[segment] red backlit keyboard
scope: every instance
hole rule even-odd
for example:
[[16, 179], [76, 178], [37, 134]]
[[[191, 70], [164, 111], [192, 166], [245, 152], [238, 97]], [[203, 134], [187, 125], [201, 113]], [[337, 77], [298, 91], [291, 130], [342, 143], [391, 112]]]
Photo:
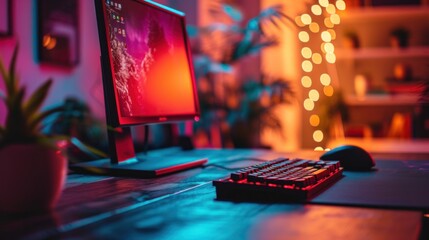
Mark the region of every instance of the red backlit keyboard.
[[213, 181], [213, 184], [216, 188], [217, 199], [221, 200], [240, 201], [258, 201], [281, 202], [303, 202], [310, 199], [327, 188], [337, 180], [342, 177], [342, 169], [338, 161], [320, 161], [297, 159], [278, 158], [277, 159], [241, 169], [230, 174], [229, 178]]

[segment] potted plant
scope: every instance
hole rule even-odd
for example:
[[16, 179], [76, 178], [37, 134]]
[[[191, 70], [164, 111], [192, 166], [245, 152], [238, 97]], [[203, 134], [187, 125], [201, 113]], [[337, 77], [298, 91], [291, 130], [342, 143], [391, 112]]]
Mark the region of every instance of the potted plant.
[[[280, 4], [265, 9], [255, 16], [244, 22], [241, 11], [229, 1], [218, 0], [213, 2], [209, 12], [214, 20], [212, 24], [203, 27], [187, 26], [192, 45], [195, 72], [198, 83], [198, 90], [201, 109], [201, 120], [195, 125], [198, 136], [205, 135], [204, 139], [221, 139], [221, 147], [262, 147], [259, 139], [261, 130], [269, 128], [279, 133], [283, 132], [281, 122], [272, 111], [278, 104], [288, 103], [292, 94], [290, 82], [276, 77], [267, 78], [264, 73], [244, 79], [240, 79], [235, 70], [240, 61], [249, 56], [259, 53], [263, 49], [277, 44], [279, 39], [278, 33], [282, 31], [282, 25], [290, 24], [294, 25], [294, 21], [285, 14]], [[218, 136], [212, 136], [219, 132]], [[205, 140], [201, 142], [211, 142]]]
[[237, 106], [227, 104], [227, 123], [231, 126], [230, 131], [231, 140], [236, 148], [247, 148], [252, 147], [265, 148], [260, 141], [260, 133], [265, 129], [270, 129], [278, 133], [282, 137], [282, 127], [281, 120], [273, 111], [279, 104], [290, 103], [291, 99], [294, 95], [289, 82], [282, 79], [272, 79], [266, 76], [262, 76], [260, 80], [249, 80], [242, 84], [239, 90], [240, 102]]
[[55, 138], [42, 134], [40, 126], [43, 120], [57, 110], [40, 111], [40, 109], [47, 95], [52, 84], [52, 79], [47, 80], [26, 99], [26, 87], [20, 85], [15, 69], [18, 52], [18, 45], [14, 50], [8, 71], [0, 60], [0, 71], [4, 82], [5, 92], [0, 95], [6, 107], [6, 118], [4, 126], [0, 126], [0, 212], [17, 213], [46, 211], [53, 208], [60, 196], [65, 181], [67, 170], [67, 161], [60, 149], [65, 146], [65, 141], [59, 141]]

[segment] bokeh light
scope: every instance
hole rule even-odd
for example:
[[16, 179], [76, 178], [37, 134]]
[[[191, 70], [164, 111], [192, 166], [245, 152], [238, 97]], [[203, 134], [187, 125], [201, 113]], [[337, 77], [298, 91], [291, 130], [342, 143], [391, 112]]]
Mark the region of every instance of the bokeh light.
[[336, 55], [332, 53], [327, 53], [326, 56], [326, 60], [328, 63], [332, 63], [332, 64], [336, 62]]
[[346, 9], [346, 3], [342, 0], [337, 0], [336, 3], [335, 3], [338, 10], [342, 10], [342, 11]]
[[334, 14], [336, 13], [336, 9], [335, 5], [331, 4], [330, 4], [326, 7], [326, 11], [330, 14]]
[[323, 31], [321, 34], [321, 39], [325, 42], [331, 42], [332, 38], [329, 32], [327, 31]]
[[304, 60], [302, 63], [302, 69], [306, 72], [311, 72], [313, 70], [313, 66], [312, 62], [308, 60]]
[[322, 75], [321, 73], [320, 80], [321, 84], [324, 86], [329, 86], [331, 83], [331, 79], [330, 75], [329, 75], [325, 73], [323, 73]]
[[312, 50], [308, 47], [304, 47], [303, 49], [302, 47], [301, 54], [304, 58], [309, 59], [312, 57]]
[[323, 141], [324, 135], [322, 131], [320, 130], [316, 130], [315, 132], [314, 130], [313, 136], [313, 140], [317, 142], [319, 142]]
[[333, 44], [329, 42], [330, 43], [327, 43], [323, 44], [323, 49], [325, 53], [332, 53], [330, 54], [334, 53], [334, 46]]
[[301, 17], [300, 16], [296, 16], [298, 17], [295, 17], [295, 22], [299, 27], [303, 27], [306, 25], [301, 21]]
[[309, 91], [309, 98], [313, 101], [315, 102], [319, 100], [320, 96], [318, 91], [315, 89], [313, 89]]
[[312, 19], [310, 15], [308, 14], [302, 14], [301, 16], [301, 20], [303, 24], [308, 25], [312, 22]]
[[340, 18], [338, 14], [333, 14], [330, 16], [330, 20], [332, 23], [337, 25], [340, 24]]
[[305, 43], [309, 41], [310, 39], [309, 34], [307, 32], [303, 31], [301, 31], [298, 36], [300, 41]]
[[333, 28], [334, 26], [334, 25], [331, 20], [330, 17], [328, 17], [324, 19], [324, 23], [327, 28]]
[[317, 64], [321, 64], [322, 62], [322, 57], [320, 53], [315, 53], [312, 55], [312, 59], [313, 63]]
[[324, 92], [325, 96], [330, 97], [332, 97], [334, 93], [334, 89], [330, 84], [329, 86], [325, 86], [324, 88]]
[[329, 0], [320, 0], [318, 1], [320, 6], [325, 7], [327, 7], [329, 4]]
[[318, 16], [322, 14], [322, 7], [321, 9], [320, 5], [314, 5], [311, 7], [311, 11], [313, 14]]
[[301, 79], [301, 83], [303, 87], [308, 88], [310, 88], [312, 85], [312, 81], [310, 77], [308, 76], [303, 76]]
[[320, 30], [320, 28], [318, 24], [314, 22], [312, 22], [309, 26], [310, 31], [314, 33], [318, 33]]
[[326, 30], [330, 33], [332, 40], [335, 40], [336, 38], [336, 34], [335, 30], [331, 29]]
[[319, 146], [315, 147], [314, 151], [324, 151], [323, 147]]
[[308, 111], [312, 111], [313, 110], [315, 105], [313, 101], [310, 99], [305, 99], [304, 102], [304, 109]]
[[311, 126], [316, 127], [320, 125], [320, 117], [318, 115], [314, 114], [312, 116], [311, 114], [309, 121]]

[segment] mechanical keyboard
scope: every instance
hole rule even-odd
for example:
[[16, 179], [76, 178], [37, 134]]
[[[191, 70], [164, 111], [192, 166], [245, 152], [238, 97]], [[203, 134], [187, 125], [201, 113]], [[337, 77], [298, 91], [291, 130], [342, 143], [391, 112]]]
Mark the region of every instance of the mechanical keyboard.
[[241, 201], [288, 202], [304, 202], [312, 198], [330, 186], [342, 177], [343, 170], [340, 166], [339, 161], [321, 161], [298, 159], [279, 158], [241, 169], [230, 174], [228, 178], [212, 181], [215, 187], [218, 200]]

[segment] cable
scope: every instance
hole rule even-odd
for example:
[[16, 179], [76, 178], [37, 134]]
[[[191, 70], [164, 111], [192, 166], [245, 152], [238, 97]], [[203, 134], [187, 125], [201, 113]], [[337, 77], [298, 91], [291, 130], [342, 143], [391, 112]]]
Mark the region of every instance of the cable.
[[[264, 162], [268, 161], [268, 160], [257, 158], [245, 157], [242, 157], [238, 158], [234, 158], [230, 160], [222, 162], [223, 163], [229, 163], [239, 161], [249, 160], [251, 161]], [[220, 163], [209, 163], [211, 164], [206, 164], [201, 167], [205, 168], [210, 167], [215, 167], [227, 170], [239, 170], [244, 168], [246, 167], [234, 167], [236, 168], [226, 167], [225, 166], [218, 164]]]
[[144, 131], [143, 148], [143, 154], [146, 155], [148, 151], [149, 139], [149, 127], [150, 126], [146, 125], [144, 127]]

